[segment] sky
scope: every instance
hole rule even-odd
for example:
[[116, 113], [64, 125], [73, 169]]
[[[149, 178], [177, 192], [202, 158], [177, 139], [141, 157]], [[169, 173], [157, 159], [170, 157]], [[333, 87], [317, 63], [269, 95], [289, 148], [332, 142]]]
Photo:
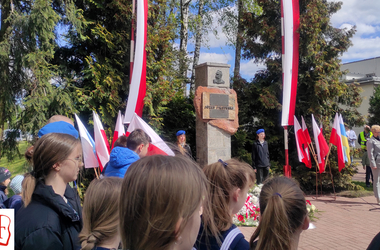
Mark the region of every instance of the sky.
[[[333, 27], [340, 28], [349, 28], [355, 25], [357, 31], [351, 40], [353, 44], [343, 55], [341, 59], [343, 63], [351, 62], [380, 56], [380, 0], [341, 0], [343, 4], [341, 9], [331, 17], [331, 23]], [[215, 62], [231, 64], [230, 75], [234, 74], [233, 73], [235, 51], [232, 47], [226, 46], [227, 38], [222, 32], [221, 27], [218, 27], [219, 35], [217, 38], [213, 33], [207, 34], [208, 43], [207, 44], [208, 48], [203, 47], [201, 51], [199, 63], [210, 62]], [[256, 71], [261, 69], [265, 69], [265, 65], [260, 65], [254, 64], [252, 60], [248, 61], [244, 59], [241, 63], [241, 74], [243, 78], [250, 80], [253, 78]], [[190, 41], [188, 51], [193, 50], [192, 45]], [[330, 0], [335, 2], [338, 0]]]

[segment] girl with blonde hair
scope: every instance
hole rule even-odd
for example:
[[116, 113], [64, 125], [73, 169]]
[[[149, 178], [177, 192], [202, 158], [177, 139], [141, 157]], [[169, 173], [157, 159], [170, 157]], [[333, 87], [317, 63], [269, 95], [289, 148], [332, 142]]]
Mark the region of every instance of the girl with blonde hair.
[[121, 178], [113, 177], [107, 177], [109, 178], [97, 179], [92, 181], [86, 191], [83, 208], [83, 229], [79, 235], [82, 247], [81, 250], [93, 250], [91, 249], [102, 250], [117, 249], [120, 243], [119, 227], [119, 202], [122, 180]]
[[82, 228], [80, 199], [76, 190], [70, 187], [68, 183], [76, 180], [79, 172], [83, 165], [82, 158], [82, 151], [80, 141], [70, 134], [50, 133], [41, 137], [34, 146], [32, 158], [33, 167], [33, 171], [25, 176], [22, 185], [22, 198], [25, 205], [17, 212], [17, 219], [15, 225], [15, 249], [41, 250], [60, 249], [77, 249], [79, 245], [78, 235]]
[[203, 170], [210, 184], [209, 193], [210, 210], [205, 210], [202, 219], [203, 223], [199, 233], [195, 248], [198, 250], [216, 250], [220, 249], [241, 250], [249, 250], [249, 243], [244, 239], [244, 235], [240, 231], [232, 222], [233, 215], [238, 213], [245, 203], [249, 189], [254, 185], [255, 179], [255, 175], [254, 171], [250, 165], [235, 159], [224, 161], [220, 160], [217, 162], [204, 167]]
[[268, 179], [264, 184], [261, 191], [259, 200], [260, 204], [260, 223], [250, 240], [251, 249], [268, 250], [293, 250], [297, 249], [300, 235], [302, 231], [308, 229], [309, 225], [309, 219], [306, 206], [306, 202], [303, 193], [296, 183], [292, 179], [285, 177], [275, 177], [277, 178]]
[[202, 212], [202, 205], [206, 195], [207, 181], [201, 169], [192, 161], [186, 157], [156, 155], [145, 157], [137, 161], [130, 166], [124, 178], [121, 191], [119, 212], [120, 216], [120, 229], [123, 249], [136, 250], [191, 250], [195, 242], [200, 225], [200, 216]]

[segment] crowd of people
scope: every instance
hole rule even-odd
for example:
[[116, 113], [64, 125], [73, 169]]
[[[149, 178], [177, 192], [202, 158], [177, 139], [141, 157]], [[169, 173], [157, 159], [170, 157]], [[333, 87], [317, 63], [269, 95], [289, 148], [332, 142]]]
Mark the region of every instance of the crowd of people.
[[[146, 157], [150, 138], [144, 131], [138, 129], [132, 132], [128, 137], [122, 136], [116, 141], [110, 156], [110, 160], [103, 170], [102, 178], [93, 180], [87, 188], [82, 208], [76, 187], [69, 184], [75, 181], [83, 165], [81, 144], [74, 126], [63, 117], [58, 116], [50, 120], [47, 125], [40, 130], [39, 137], [35, 144], [27, 150], [26, 155], [32, 165], [32, 171], [24, 176], [19, 175], [10, 180], [11, 174], [6, 168], [0, 168], [0, 207], [15, 209], [15, 249], [32, 249], [109, 250], [113, 249], [146, 250], [210, 250], [297, 249], [301, 232], [309, 228], [309, 221], [304, 194], [293, 179], [285, 177], [268, 177], [270, 164], [268, 146], [265, 140], [265, 131], [261, 129], [257, 131], [257, 140], [253, 148], [253, 166], [236, 159], [220, 160], [209, 165], [200, 167], [192, 158], [190, 148], [186, 143], [185, 131], [181, 130], [177, 132], [178, 155], [174, 156], [154, 155]], [[263, 185], [260, 195], [260, 224], [248, 242], [233, 222], [233, 216], [244, 206], [249, 189], [255, 185], [256, 177]], [[373, 169], [375, 180], [379, 175], [380, 160], [375, 157], [380, 150], [380, 126], [372, 126], [373, 136], [366, 143], [370, 165]], [[7, 199], [7, 188], [9, 184], [15, 195]], [[376, 247], [380, 240], [378, 236], [371, 244]], [[379, 190], [375, 195], [379, 196]]]

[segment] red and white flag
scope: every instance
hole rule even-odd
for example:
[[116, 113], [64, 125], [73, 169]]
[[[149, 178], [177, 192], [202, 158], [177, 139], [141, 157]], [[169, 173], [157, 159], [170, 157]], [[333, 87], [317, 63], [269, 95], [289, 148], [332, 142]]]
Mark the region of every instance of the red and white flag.
[[339, 173], [345, 166], [344, 154], [342, 140], [342, 135], [340, 127], [340, 118], [338, 114], [337, 112], [334, 121], [334, 122], [331, 133], [330, 140], [329, 142], [334, 145], [337, 146], [338, 162]]
[[311, 144], [311, 139], [309, 134], [308, 129], [306, 125], [303, 116], [302, 119], [302, 128], [306, 142], [308, 143], [306, 144]]
[[118, 112], [118, 117], [117, 119], [114, 133], [113, 138], [111, 149], [112, 151], [115, 142], [119, 137], [125, 134], [125, 130], [123, 122], [123, 117], [121, 113], [121, 111]]
[[84, 167], [87, 168], [95, 168], [99, 166], [97, 159], [95, 147], [95, 143], [93, 139], [84, 125], [76, 114], [75, 113], [75, 118], [78, 126], [81, 142], [83, 154]]
[[327, 156], [329, 149], [328, 145], [324, 137], [315, 120], [313, 114], [312, 116], [313, 132], [316, 148], [318, 160], [319, 169], [320, 173], [324, 172], [325, 168], [325, 157]]
[[100, 168], [101, 172], [102, 171], [105, 165], [109, 160], [110, 150], [108, 141], [103, 127], [99, 117], [96, 112], [93, 111], [94, 130], [95, 144], [96, 152]]
[[281, 122], [282, 126], [294, 125], [294, 118], [296, 98], [297, 88], [299, 53], [299, 35], [298, 31], [300, 23], [299, 10], [299, 0], [281, 0], [281, 12], [282, 34], [282, 52], [283, 86], [282, 115], [282, 120]]
[[296, 117], [294, 117], [294, 127], [296, 142], [297, 149], [299, 161], [302, 162], [307, 166], [305, 167], [311, 168], [311, 163], [309, 155], [305, 152], [305, 148], [306, 149], [308, 153], [308, 148], [306, 140], [302, 129]]
[[131, 122], [128, 127], [127, 133], [126, 134], [127, 136], [133, 131], [136, 129], [141, 129], [150, 136], [152, 142], [149, 144], [148, 153], [147, 155], [153, 155], [157, 154], [168, 155], [174, 156], [175, 154], [160, 137], [145, 121], [136, 114], [134, 114], [134, 115]]
[[146, 52], [145, 48], [147, 39], [147, 27], [148, 5], [148, 0], [137, 0], [137, 7], [136, 34], [136, 43], [135, 54], [133, 65], [132, 78], [130, 84], [128, 99], [125, 115], [123, 123], [130, 123], [134, 114], [137, 113], [141, 118], [144, 104], [144, 99], [146, 92]]

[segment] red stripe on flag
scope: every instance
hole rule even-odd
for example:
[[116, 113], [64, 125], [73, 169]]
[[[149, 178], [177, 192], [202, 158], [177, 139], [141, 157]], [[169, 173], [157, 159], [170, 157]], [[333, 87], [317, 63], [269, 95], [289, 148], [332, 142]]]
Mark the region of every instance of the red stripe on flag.
[[102, 136], [107, 148], [108, 152], [108, 155], [110, 153], [110, 149], [108, 139], [107, 141], [107, 137], [104, 130], [101, 130], [101, 132]]
[[147, 156], [156, 155], [169, 155], [166, 153], [165, 152], [154, 145], [153, 144], [149, 144], [147, 155]]
[[146, 51], [145, 46], [146, 48], [147, 32], [147, 24], [148, 8], [148, 4], [147, 0], [143, 0], [144, 2], [144, 17], [145, 29], [144, 42], [143, 61], [142, 70], [138, 96], [136, 105], [135, 112], [138, 116], [142, 117], [142, 115], [144, 104], [144, 100], [146, 93]]
[[292, 73], [291, 92], [290, 101], [289, 116], [289, 120], [288, 124], [293, 126], [294, 122], [294, 117], [296, 100], [297, 90], [298, 73], [299, 61], [299, 39], [300, 35], [298, 31], [299, 29], [300, 24], [299, 11], [299, 4], [298, 0], [292, 0], [293, 10], [293, 52]]

